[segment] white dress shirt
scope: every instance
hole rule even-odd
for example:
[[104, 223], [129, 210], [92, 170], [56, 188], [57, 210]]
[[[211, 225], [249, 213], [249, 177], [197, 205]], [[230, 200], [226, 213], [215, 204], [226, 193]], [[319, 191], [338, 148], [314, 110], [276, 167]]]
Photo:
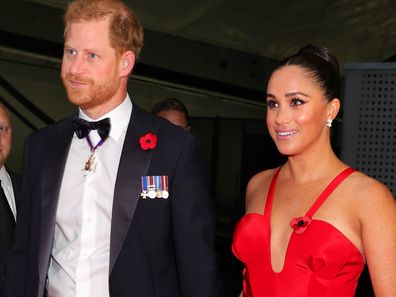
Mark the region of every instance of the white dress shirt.
[[15, 221], [16, 220], [16, 216], [17, 214], [15, 198], [13, 188], [12, 182], [10, 177], [6, 170], [4, 165], [3, 165], [0, 170], [0, 174], [1, 186], [2, 187], [6, 197], [11, 210], [14, 216]]
[[[94, 170], [90, 171], [84, 170], [84, 165], [90, 156], [90, 148], [86, 138], [80, 139], [74, 134], [65, 167], [59, 198], [54, 236], [54, 242], [48, 274], [48, 282], [47, 287], [49, 297], [109, 297], [109, 288], [108, 284], [109, 274], [110, 237], [114, 188], [121, 154], [132, 110], [132, 104], [128, 95], [123, 103], [113, 110], [97, 120], [109, 117], [111, 122], [111, 128], [109, 136], [104, 143], [95, 150], [94, 157]], [[100, 138], [95, 129], [89, 135], [94, 146], [99, 142]], [[80, 117], [87, 120], [93, 121], [80, 110]]]

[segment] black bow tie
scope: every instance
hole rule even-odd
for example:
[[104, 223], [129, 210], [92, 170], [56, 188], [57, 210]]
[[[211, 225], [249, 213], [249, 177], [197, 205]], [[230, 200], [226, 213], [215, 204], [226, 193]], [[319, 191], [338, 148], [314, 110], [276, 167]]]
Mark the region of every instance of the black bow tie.
[[110, 119], [108, 118], [95, 122], [90, 122], [75, 116], [73, 120], [73, 126], [76, 133], [77, 137], [81, 139], [85, 137], [87, 137], [91, 130], [96, 130], [103, 141], [108, 137], [110, 130], [111, 125], [110, 123]]

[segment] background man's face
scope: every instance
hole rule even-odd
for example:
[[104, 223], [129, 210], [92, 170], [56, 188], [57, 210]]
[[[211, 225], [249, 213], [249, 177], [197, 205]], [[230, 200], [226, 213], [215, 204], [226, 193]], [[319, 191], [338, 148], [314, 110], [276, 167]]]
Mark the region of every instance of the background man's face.
[[2, 106], [0, 106], [0, 167], [4, 165], [5, 162], [9, 155], [11, 148], [11, 138], [12, 134], [10, 120], [9, 116]]
[[176, 110], [161, 110], [157, 115], [168, 120], [170, 122], [185, 129], [188, 129], [188, 126], [186, 117], [184, 113], [180, 111]]

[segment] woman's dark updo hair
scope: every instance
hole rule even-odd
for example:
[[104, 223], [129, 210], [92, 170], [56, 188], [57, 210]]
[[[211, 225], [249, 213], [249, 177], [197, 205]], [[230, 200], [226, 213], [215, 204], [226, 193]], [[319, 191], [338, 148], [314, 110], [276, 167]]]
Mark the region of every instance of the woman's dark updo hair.
[[281, 61], [280, 65], [276, 68], [278, 69], [288, 65], [294, 65], [302, 67], [310, 73], [318, 86], [322, 88], [324, 92], [326, 100], [330, 101], [334, 98], [339, 98], [340, 86], [339, 64], [336, 58], [329, 49], [309, 44], [303, 47], [295, 54]]

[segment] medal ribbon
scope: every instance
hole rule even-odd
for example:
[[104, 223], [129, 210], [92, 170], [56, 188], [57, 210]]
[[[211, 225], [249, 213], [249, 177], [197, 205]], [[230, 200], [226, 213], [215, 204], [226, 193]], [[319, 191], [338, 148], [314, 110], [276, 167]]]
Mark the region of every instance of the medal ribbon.
[[101, 139], [94, 147], [91, 139], [88, 134], [86, 137], [86, 139], [87, 141], [91, 150], [91, 152], [95, 152], [96, 149], [103, 144], [105, 140], [104, 141], [101, 137]]
[[161, 175], [162, 185], [162, 190], [164, 190], [168, 191], [168, 176], [164, 176], [166, 175], [162, 176]]
[[142, 187], [143, 191], [147, 191], [147, 176], [142, 176], [141, 179], [142, 183]]
[[155, 181], [156, 185], [155, 183], [156, 188], [156, 192], [157, 191], [163, 190], [161, 188], [161, 183], [160, 176], [155, 176], [156, 182]]
[[149, 177], [149, 188], [154, 185], [153, 178], [153, 176], [149, 176], [148, 179]]

